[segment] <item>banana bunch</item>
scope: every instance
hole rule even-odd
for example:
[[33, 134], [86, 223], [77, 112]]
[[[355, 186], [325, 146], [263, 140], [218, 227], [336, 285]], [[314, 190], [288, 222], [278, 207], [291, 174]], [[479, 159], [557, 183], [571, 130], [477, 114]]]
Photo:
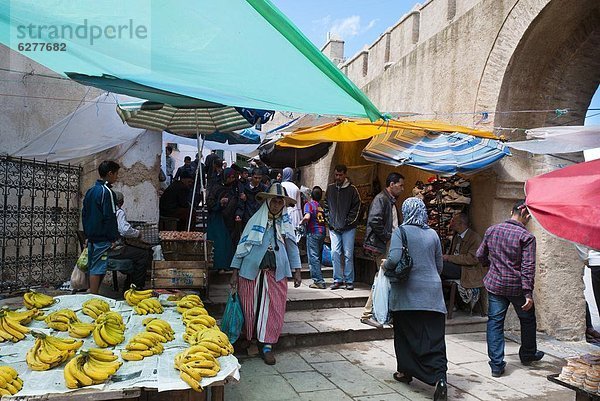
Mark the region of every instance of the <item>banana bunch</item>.
[[14, 395], [21, 390], [23, 384], [23, 380], [18, 377], [18, 373], [12, 367], [8, 366], [0, 366], [0, 396], [6, 396]]
[[123, 322], [122, 317], [119, 313], [110, 311], [112, 312], [106, 312], [97, 318], [95, 327], [92, 333], [95, 341], [99, 347], [104, 348], [119, 344], [124, 341], [125, 337], [124, 336], [125, 326]]
[[200, 316], [209, 316], [209, 314], [205, 308], [203, 307], [197, 306], [199, 307], [195, 307], [185, 310], [182, 314], [182, 320], [186, 325], [188, 321], [195, 319]]
[[[216, 320], [209, 315], [197, 315], [193, 316], [187, 316], [187, 320], [183, 320], [186, 327], [185, 333], [183, 335], [183, 339], [190, 344], [194, 344], [197, 343], [196, 336], [198, 333], [216, 326]], [[189, 310], [193, 312], [193, 309]]]
[[151, 313], [154, 314], [158, 314], [163, 313], [163, 308], [158, 299], [159, 298], [147, 298], [140, 301], [134, 306], [134, 310], [137, 314], [144, 315]]
[[79, 318], [76, 316], [75, 312], [69, 309], [62, 309], [57, 311], [53, 312], [46, 316], [44, 320], [48, 327], [52, 328], [59, 331], [68, 331], [70, 324], [80, 322]]
[[69, 325], [68, 332], [71, 337], [80, 338], [86, 338], [91, 334], [95, 327], [95, 323], [74, 322]]
[[110, 311], [110, 307], [108, 303], [101, 299], [97, 298], [93, 298], [84, 302], [82, 312], [87, 315], [95, 319], [99, 317], [102, 313]]
[[23, 325], [29, 324], [33, 319], [43, 315], [44, 312], [34, 308], [26, 311], [15, 311], [7, 310], [6, 313], [7, 316]]
[[91, 348], [87, 351], [83, 351], [78, 355], [72, 359], [65, 365], [64, 372], [65, 383], [68, 388], [73, 389], [96, 384], [100, 384], [104, 382], [118, 370], [123, 362], [116, 360], [119, 358], [112, 351], [95, 348]]
[[129, 290], [125, 291], [124, 296], [125, 300], [130, 306], [134, 306], [144, 299], [151, 298], [153, 294], [153, 290], [152, 289], [137, 291], [135, 285], [132, 284]]
[[194, 334], [188, 337], [189, 341], [187, 342], [193, 345], [201, 345], [208, 349], [211, 354], [216, 357], [233, 354], [234, 350], [226, 334], [221, 331], [218, 327], [212, 327], [214, 328], [205, 329]]
[[204, 305], [200, 297], [194, 294], [190, 294], [183, 297], [177, 303], [177, 312], [182, 313], [189, 309], [197, 307], [203, 307]]
[[162, 342], [166, 342], [174, 340], [174, 335], [175, 333], [169, 323], [161, 319], [149, 317], [143, 320], [143, 324], [146, 328], [146, 331], [158, 334], [166, 339], [166, 341], [160, 341]]
[[19, 321], [12, 318], [6, 312], [2, 311], [0, 314], [0, 342], [8, 341], [17, 342], [25, 338], [25, 334], [29, 332], [29, 328], [26, 327], [20, 324]]
[[52, 305], [55, 301], [53, 297], [40, 293], [33, 291], [31, 291], [24, 294], [23, 299], [24, 297], [24, 305], [28, 308], [26, 309], [43, 308]]
[[164, 346], [160, 343], [166, 338], [156, 333], [144, 331], [135, 335], [128, 343], [126, 346], [126, 350], [121, 350], [121, 357], [127, 361], [138, 361], [150, 356], [157, 354], [161, 354], [164, 350]]
[[31, 369], [37, 371], [44, 371], [56, 367], [75, 355], [76, 350], [82, 346], [83, 341], [66, 338], [60, 338], [40, 333], [33, 333], [36, 339], [33, 347], [26, 353], [26, 362]]
[[180, 371], [180, 376], [193, 390], [200, 392], [204, 389], [199, 384], [203, 377], [212, 377], [218, 374], [220, 367], [219, 363], [207, 347], [200, 345], [195, 345], [188, 348], [175, 356], [174, 363], [176, 369]]

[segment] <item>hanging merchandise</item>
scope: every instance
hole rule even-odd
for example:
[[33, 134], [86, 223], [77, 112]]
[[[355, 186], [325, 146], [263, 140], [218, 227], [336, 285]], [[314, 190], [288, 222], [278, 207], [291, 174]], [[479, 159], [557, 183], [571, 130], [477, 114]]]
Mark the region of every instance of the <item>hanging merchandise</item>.
[[442, 177], [432, 176], [427, 182], [417, 181], [412, 191], [413, 196], [423, 200], [426, 206], [429, 218], [428, 225], [437, 232], [442, 242], [442, 247], [445, 252], [450, 245], [451, 237], [453, 233], [449, 226], [450, 221], [455, 214], [463, 212], [468, 212], [471, 201], [471, 184], [469, 180], [456, 175], [446, 178]]

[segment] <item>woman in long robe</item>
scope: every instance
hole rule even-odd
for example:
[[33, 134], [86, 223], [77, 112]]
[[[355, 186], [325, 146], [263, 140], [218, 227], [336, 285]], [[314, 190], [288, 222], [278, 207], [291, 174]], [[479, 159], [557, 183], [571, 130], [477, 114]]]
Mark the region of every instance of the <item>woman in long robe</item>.
[[[293, 169], [289, 167], [285, 167], [283, 171], [282, 180], [281, 184], [285, 189], [289, 197], [295, 200], [295, 205], [287, 207], [287, 212], [290, 217], [291, 224], [295, 228], [299, 226], [303, 217], [301, 199], [301, 194], [300, 190], [296, 184], [292, 181], [293, 177]], [[295, 240], [299, 241], [300, 237], [301, 236], [297, 235]]]
[[287, 297], [288, 278], [294, 274], [294, 285], [299, 286], [301, 282], [300, 270], [301, 266], [299, 252], [295, 239], [295, 234], [285, 207], [286, 203], [291, 204], [295, 201], [286, 195], [280, 183], [274, 183], [267, 192], [261, 192], [256, 195], [257, 199], [265, 201], [259, 210], [254, 214], [246, 225], [236, 250], [231, 266], [234, 270], [231, 281], [232, 288], [238, 291], [244, 317], [243, 334], [246, 340], [245, 346], [250, 346], [256, 340], [261, 347], [260, 353], [265, 363], [272, 365], [276, 362], [272, 346], [277, 343], [283, 326]]

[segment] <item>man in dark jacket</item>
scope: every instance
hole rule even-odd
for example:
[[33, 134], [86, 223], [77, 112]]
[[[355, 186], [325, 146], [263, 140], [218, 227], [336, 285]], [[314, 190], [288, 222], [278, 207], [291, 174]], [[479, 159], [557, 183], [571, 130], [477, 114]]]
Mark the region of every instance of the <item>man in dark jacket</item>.
[[240, 195], [240, 199], [237, 206], [236, 215], [236, 221], [241, 222], [245, 225], [252, 216], [260, 207], [262, 203], [256, 199], [256, 194], [267, 191], [267, 187], [262, 182], [262, 171], [256, 167], [252, 172], [252, 177], [242, 186], [243, 190]]
[[[393, 230], [397, 228], [400, 221], [397, 208], [395, 203], [397, 198], [404, 192], [404, 178], [400, 173], [393, 172], [388, 175], [386, 182], [386, 188], [381, 191], [373, 200], [370, 206], [367, 221], [366, 234], [364, 244], [365, 251], [374, 256], [377, 268], [380, 266], [382, 259], [386, 256], [391, 238]], [[371, 291], [361, 318], [361, 322], [380, 328], [383, 322], [377, 322], [372, 320], [373, 312], [373, 300]]]
[[[190, 191], [194, 183], [193, 175], [186, 171], [180, 174], [180, 180], [173, 181], [160, 197], [159, 206], [161, 216], [170, 217], [175, 217], [179, 219], [177, 226], [178, 231], [185, 231], [187, 228], [191, 206], [190, 199]], [[195, 222], [195, 213], [192, 216], [192, 222]]]
[[[334, 281], [330, 289], [335, 290], [341, 288], [344, 281], [346, 290], [353, 290], [354, 270], [353, 261], [354, 243], [356, 227], [358, 221], [361, 202], [357, 188], [351, 184], [347, 177], [347, 167], [344, 165], [337, 165], [334, 170], [335, 183], [328, 185], [325, 202], [325, 212], [329, 217], [332, 260], [334, 272]], [[342, 274], [342, 253], [344, 256], [344, 269]]]
[[88, 271], [90, 279], [90, 293], [98, 294], [100, 285], [106, 272], [108, 261], [108, 251], [119, 236], [116, 214], [116, 203], [114, 195], [111, 189], [112, 184], [117, 181], [120, 165], [113, 161], [103, 161], [98, 168], [100, 179], [87, 191], [83, 201], [82, 218], [83, 229], [88, 242]]

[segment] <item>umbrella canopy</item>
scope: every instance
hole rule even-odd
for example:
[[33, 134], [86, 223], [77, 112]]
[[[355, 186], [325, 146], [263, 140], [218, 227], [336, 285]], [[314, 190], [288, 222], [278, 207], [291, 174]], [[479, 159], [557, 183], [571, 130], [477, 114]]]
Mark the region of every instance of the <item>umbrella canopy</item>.
[[600, 159], [577, 164], [529, 179], [525, 184], [526, 204], [531, 213], [544, 229], [557, 236], [600, 251]]
[[[269, 0], [226, 0], [212, 1], [180, 0], [175, 3], [165, 0], [129, 0], [80, 0], [66, 3], [61, 0], [32, 1], [0, 1], [0, 43], [61, 74], [81, 74], [101, 80], [106, 75], [169, 94], [178, 94], [219, 104], [246, 108], [363, 117], [374, 120], [383, 117], [369, 99], [283, 14]], [[54, 51], [29, 51], [23, 48], [23, 42], [42, 42], [49, 45]], [[131, 88], [120, 88], [114, 80], [112, 91], [123, 94]], [[90, 20], [90, 10], [94, 10], [94, 18]]]
[[316, 162], [327, 154], [332, 143], [322, 143], [310, 147], [301, 149], [293, 148], [282, 148], [278, 147], [274, 144], [259, 147], [259, 156], [262, 161], [273, 168], [298, 167], [309, 165]]
[[148, 129], [158, 131], [168, 131], [182, 136], [195, 137], [198, 133], [206, 135], [216, 132], [229, 133], [233, 131], [249, 128], [251, 125], [234, 107], [203, 108], [178, 108], [170, 105], [134, 102], [117, 105], [117, 111], [122, 120], [131, 127]]
[[302, 148], [312, 146], [318, 143], [329, 142], [352, 142], [371, 138], [377, 135], [384, 134], [393, 131], [402, 130], [448, 132], [459, 132], [479, 137], [496, 139], [496, 136], [491, 132], [472, 129], [466, 127], [447, 124], [434, 121], [399, 121], [393, 120], [373, 122], [366, 120], [342, 120], [338, 119], [337, 121], [307, 128], [302, 128], [294, 131], [290, 134], [285, 136], [277, 145], [284, 147]]
[[446, 134], [430, 132], [424, 135], [422, 131], [398, 130], [374, 137], [363, 151], [362, 156], [368, 160], [395, 166], [402, 165], [408, 165], [439, 174], [474, 173], [488, 167], [510, 153], [510, 151], [498, 141], [490, 139], [480, 138], [459, 133]]

